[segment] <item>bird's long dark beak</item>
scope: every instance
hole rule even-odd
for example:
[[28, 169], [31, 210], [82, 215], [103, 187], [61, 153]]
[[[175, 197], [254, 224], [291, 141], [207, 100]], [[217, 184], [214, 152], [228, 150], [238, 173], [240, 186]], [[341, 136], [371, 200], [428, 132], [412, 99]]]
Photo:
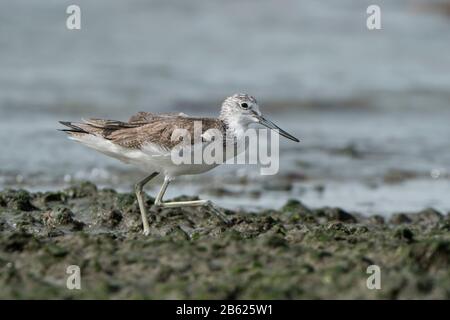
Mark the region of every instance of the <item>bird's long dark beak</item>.
[[268, 120], [261, 115], [256, 115], [257, 120], [258, 118], [259, 123], [265, 126], [270, 129], [277, 131], [278, 131], [279, 134], [287, 138], [296, 142], [300, 142], [299, 140], [282, 129], [272, 122], [273, 121]]

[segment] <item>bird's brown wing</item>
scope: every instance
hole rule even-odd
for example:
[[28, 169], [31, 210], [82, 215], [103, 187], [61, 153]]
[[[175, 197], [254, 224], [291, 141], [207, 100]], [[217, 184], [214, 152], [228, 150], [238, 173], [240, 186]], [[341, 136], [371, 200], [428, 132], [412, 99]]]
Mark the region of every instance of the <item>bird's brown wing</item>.
[[163, 117], [168, 118], [187, 117], [189, 116], [185, 114], [180, 112], [181, 113], [166, 113], [156, 114], [148, 112], [145, 112], [141, 111], [130, 117], [130, 118], [127, 123], [136, 124], [142, 124], [149, 123], [155, 119], [155, 118], [159, 118]]
[[[167, 149], [170, 149], [179, 144], [181, 140], [173, 140], [172, 135], [176, 129], [184, 129], [189, 133], [192, 145], [196, 141], [202, 141], [202, 137], [194, 135], [200, 135], [209, 129], [213, 128], [224, 132], [224, 126], [223, 122], [217, 119], [201, 118], [191, 118], [183, 116], [172, 116], [168, 117], [164, 116], [155, 116], [146, 124], [131, 128], [122, 128], [111, 132], [104, 137], [118, 145], [128, 148], [138, 149], [148, 143], [153, 143]], [[197, 120], [201, 127], [201, 131], [194, 130], [194, 127]]]
[[143, 112], [141, 111], [130, 117], [130, 118], [128, 121], [128, 123], [139, 123], [141, 124], [150, 122], [155, 116], [155, 114], [148, 112]]
[[[148, 143], [152, 143], [166, 149], [170, 149], [179, 144], [181, 140], [172, 140], [172, 135], [176, 129], [183, 129], [187, 131], [191, 139], [189, 143], [193, 144], [197, 141], [202, 141], [201, 135], [209, 129], [217, 129], [225, 136], [225, 125], [221, 120], [210, 118], [197, 118], [187, 117], [186, 115], [172, 114], [155, 115], [150, 113], [138, 113], [127, 122], [123, 122], [114, 120], [94, 119], [90, 119], [86, 120], [82, 123], [60, 122], [69, 128], [64, 130], [70, 135], [77, 136], [89, 134], [101, 137], [123, 147], [134, 149], [139, 149], [144, 145]], [[201, 130], [194, 130], [196, 122], [201, 128]], [[186, 143], [188, 141], [182, 140]]]

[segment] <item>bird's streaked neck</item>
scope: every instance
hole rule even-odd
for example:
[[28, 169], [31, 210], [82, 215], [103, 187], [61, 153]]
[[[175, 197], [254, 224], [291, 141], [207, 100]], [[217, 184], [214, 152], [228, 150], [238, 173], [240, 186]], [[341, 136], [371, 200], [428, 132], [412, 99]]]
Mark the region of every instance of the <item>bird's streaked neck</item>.
[[225, 124], [226, 126], [227, 136], [235, 137], [235, 138], [239, 139], [245, 135], [245, 131], [248, 129], [251, 122], [243, 118], [239, 115], [231, 115], [227, 114], [229, 115], [223, 116], [221, 114], [220, 118]]

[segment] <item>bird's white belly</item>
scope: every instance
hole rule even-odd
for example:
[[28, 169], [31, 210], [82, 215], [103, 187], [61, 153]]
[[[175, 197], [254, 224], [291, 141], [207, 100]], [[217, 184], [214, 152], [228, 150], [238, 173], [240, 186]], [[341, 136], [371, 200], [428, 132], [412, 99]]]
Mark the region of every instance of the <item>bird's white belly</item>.
[[170, 155], [155, 156], [150, 156], [144, 152], [140, 152], [140, 155], [137, 151], [133, 158], [128, 158], [126, 162], [134, 165], [145, 171], [150, 172], [159, 171], [157, 172], [162, 172], [166, 175], [173, 177], [183, 175], [198, 174], [206, 172], [213, 169], [220, 164], [211, 164], [201, 163], [197, 164], [185, 163], [180, 163], [178, 164], [174, 162]]
[[[216, 167], [222, 163], [209, 162], [205, 162], [202, 152], [207, 144], [198, 144], [193, 146], [187, 146], [178, 148], [174, 147], [173, 153], [167, 150], [158, 156], [153, 156], [151, 160], [154, 165], [158, 165], [160, 168], [160, 172], [164, 172], [167, 176], [178, 176], [183, 175], [198, 174], [206, 172]], [[177, 150], [183, 150], [183, 154], [185, 154], [187, 158], [176, 158]], [[143, 152], [149, 153], [147, 146], [143, 148]]]
[[172, 158], [170, 151], [162, 149], [154, 144], [148, 144], [141, 149], [131, 149], [122, 147], [107, 140], [100, 137], [89, 135], [90, 136], [77, 137], [71, 138], [83, 144], [104, 154], [117, 159], [125, 163], [135, 166], [144, 171], [149, 173], [156, 172], [161, 172], [169, 176], [175, 176], [204, 173], [220, 165], [215, 163], [211, 164], [202, 163], [196, 164], [187, 163], [175, 164]]

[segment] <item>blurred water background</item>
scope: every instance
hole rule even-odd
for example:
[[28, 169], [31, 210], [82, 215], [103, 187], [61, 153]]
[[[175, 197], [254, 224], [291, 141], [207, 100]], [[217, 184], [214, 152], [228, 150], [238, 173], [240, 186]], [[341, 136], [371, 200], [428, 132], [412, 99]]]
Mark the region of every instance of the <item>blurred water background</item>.
[[[57, 132], [58, 120], [78, 120], [83, 117], [101, 117], [124, 120], [139, 110], [157, 112], [180, 111], [195, 115], [217, 116], [222, 99], [236, 92], [247, 92], [255, 96], [268, 117], [303, 141], [299, 144], [281, 139], [281, 167], [278, 176], [260, 176], [257, 167], [234, 166], [220, 167], [203, 176], [186, 177], [168, 191], [168, 196], [199, 193], [201, 197], [213, 199], [225, 207], [277, 208], [290, 198], [297, 198], [311, 206], [338, 206], [367, 214], [417, 210], [430, 206], [445, 212], [450, 210], [450, 7], [449, 1], [409, 0], [386, 1], [344, 0], [215, 1], [117, 0], [76, 1], [52, 0], [36, 1], [2, 0], [0, 6], [0, 188], [11, 187], [44, 190], [62, 187], [74, 181], [87, 179], [104, 186], [127, 190], [143, 175], [132, 168], [67, 140], [64, 134]], [[366, 8], [375, 2], [382, 8], [382, 30], [369, 31], [366, 27]], [[74, 3], [81, 7], [82, 30], [72, 32], [66, 28], [66, 7]], [[149, 185], [149, 192], [155, 192], [157, 187]]]

